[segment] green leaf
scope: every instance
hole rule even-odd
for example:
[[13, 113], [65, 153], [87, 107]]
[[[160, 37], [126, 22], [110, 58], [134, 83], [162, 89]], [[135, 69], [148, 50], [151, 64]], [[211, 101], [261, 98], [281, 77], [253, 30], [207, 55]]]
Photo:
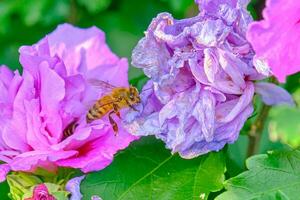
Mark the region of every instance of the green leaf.
[[135, 86], [139, 91], [141, 91], [143, 87], [149, 79], [148, 77], [147, 77], [143, 74], [135, 78], [131, 78], [129, 81], [131, 85]]
[[280, 140], [280, 141], [289, 145], [294, 148], [296, 148], [300, 146], [300, 109], [295, 107], [294, 107], [283, 106], [273, 107], [270, 113], [269, 132], [270, 139], [273, 141], [277, 141]]
[[[299, 109], [300, 107], [300, 88], [299, 88], [294, 92], [293, 93], [293, 98], [295, 102]], [[300, 84], [300, 80], [299, 78], [299, 82]]]
[[81, 189], [84, 199], [89, 200], [94, 195], [98, 195], [104, 199], [114, 200], [149, 199], [157, 200], [196, 199], [207, 199], [210, 192], [221, 190], [223, 186], [225, 167], [224, 152], [212, 153], [190, 160], [185, 160], [176, 155], [171, 155], [169, 151], [165, 149], [163, 143], [150, 137], [145, 137], [139, 141], [135, 142], [128, 148], [117, 155], [113, 163], [105, 169], [99, 172], [87, 175], [86, 179], [82, 182]]
[[1, 183], [0, 184], [0, 188], [1, 200], [9, 200], [9, 198], [7, 194], [9, 193], [9, 187], [6, 181]]
[[32, 187], [41, 183], [42, 183], [42, 180], [38, 177], [34, 175], [28, 174], [30, 173], [18, 172], [14, 172], [8, 175], [7, 176], [7, 181], [10, 188], [10, 197], [15, 200], [22, 200], [23, 195], [27, 194], [31, 189]]
[[215, 200], [239, 200], [243, 199], [254, 200], [288, 199], [299, 199], [300, 183], [300, 152], [296, 150], [286, 150], [282, 151], [272, 151], [267, 154], [262, 154], [254, 156], [248, 159], [246, 163], [247, 167], [249, 170], [225, 182], [225, 188], [227, 191], [218, 196]]
[[265, 2], [266, 1], [260, 0], [251, 0], [247, 7], [248, 10], [252, 16], [254, 20], [260, 20], [262, 17], [262, 10], [264, 9], [265, 5], [264, 6]]
[[[55, 172], [48, 171], [39, 167], [34, 173], [17, 172], [13, 172], [7, 176], [7, 181], [9, 185], [10, 189], [10, 197], [15, 200], [23, 199], [31, 197], [33, 193], [34, 188], [41, 183], [45, 183], [48, 189], [49, 193], [55, 196], [57, 200], [68, 200], [67, 195], [68, 197], [69, 192], [65, 191], [65, 186], [68, 180], [75, 176], [82, 174], [77, 170], [69, 168], [60, 168]], [[2, 189], [0, 186], [0, 191]], [[1, 195], [5, 193], [0, 193]]]
[[39, 168], [34, 172], [34, 176], [35, 175], [42, 179], [42, 181], [59, 185], [64, 188], [67, 182], [71, 179], [78, 176], [82, 175], [82, 172], [79, 170], [71, 168], [63, 168], [59, 167], [57, 171], [49, 171], [45, 169], [41, 168]]
[[51, 194], [58, 200], [68, 200], [68, 198], [69, 192], [65, 191], [64, 187], [60, 186], [62, 185], [58, 185], [51, 183], [45, 183], [46, 186], [50, 194]]
[[291, 94], [292, 93], [298, 89], [300, 89], [300, 73], [296, 73], [296, 74], [291, 75], [287, 77], [286, 83], [284, 84], [284, 88], [288, 90]]
[[247, 154], [248, 136], [244, 135], [240, 135], [238, 139], [235, 143], [228, 145], [228, 147], [226, 152], [227, 160], [226, 159], [227, 165], [227, 174], [231, 177], [236, 175], [240, 173], [245, 170], [245, 166], [244, 162], [246, 158]]

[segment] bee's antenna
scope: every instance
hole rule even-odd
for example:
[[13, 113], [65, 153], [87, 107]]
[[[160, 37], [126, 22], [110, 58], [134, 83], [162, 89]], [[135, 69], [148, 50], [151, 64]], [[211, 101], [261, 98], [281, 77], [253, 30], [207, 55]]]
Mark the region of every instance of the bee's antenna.
[[[181, 93], [186, 91], [188, 89], [190, 88], [188, 88], [181, 91], [176, 91], [177, 93]], [[140, 92], [143, 92], [154, 88], [151, 87], [146, 89], [145, 89]]]
[[141, 92], [143, 92], [154, 88], [152, 87], [149, 88], [141, 90]]

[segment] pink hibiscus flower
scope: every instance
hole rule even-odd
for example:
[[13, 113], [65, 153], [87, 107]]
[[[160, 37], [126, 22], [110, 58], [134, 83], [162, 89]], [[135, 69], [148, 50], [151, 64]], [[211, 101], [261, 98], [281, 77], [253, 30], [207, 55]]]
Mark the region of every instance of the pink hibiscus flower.
[[247, 38], [252, 45], [256, 53], [258, 59], [262, 60], [268, 64], [272, 71], [279, 81], [284, 82], [286, 77], [287, 76], [296, 73], [300, 71], [300, 1], [293, 0], [289, 1], [281, 0], [267, 0], [266, 7], [263, 12], [264, 20], [257, 22], [253, 22], [249, 27]]
[[[67, 24], [63, 24], [36, 44], [31, 46], [24, 46], [20, 48], [20, 61], [23, 67], [23, 74], [21, 75], [17, 72], [12, 72], [5, 66], [0, 66], [0, 158], [5, 164], [0, 165], [0, 180], [5, 180], [5, 176], [10, 170], [17, 171], [33, 171], [39, 167], [52, 170], [59, 166], [75, 168], [79, 168], [84, 172], [88, 172], [102, 169], [111, 163], [116, 152], [128, 146], [136, 137], [131, 135], [120, 127], [118, 136], [114, 135], [111, 125], [106, 117], [88, 124], [84, 121], [87, 111], [87, 106], [92, 104], [105, 93], [102, 88], [90, 85], [89, 79], [95, 79], [107, 82], [116, 86], [128, 86], [127, 72], [128, 66], [126, 59], [120, 59], [106, 46], [104, 33], [95, 27], [84, 29], [76, 28]], [[74, 133], [67, 138], [63, 138], [63, 131], [70, 123], [77, 119], [79, 124]]]

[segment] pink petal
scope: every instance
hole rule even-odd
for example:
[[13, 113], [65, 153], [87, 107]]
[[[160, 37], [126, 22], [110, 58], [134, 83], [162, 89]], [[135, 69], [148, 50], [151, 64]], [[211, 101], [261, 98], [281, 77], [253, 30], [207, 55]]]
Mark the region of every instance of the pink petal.
[[117, 136], [115, 136], [112, 130], [110, 132], [103, 136], [86, 144], [80, 148], [78, 156], [71, 158], [57, 161], [57, 164], [61, 166], [68, 167], [80, 168], [85, 173], [93, 171], [101, 170], [107, 166], [112, 162], [114, 154], [118, 151], [127, 147], [131, 141], [135, 140], [137, 137], [130, 135], [121, 128], [123, 127], [118, 127], [120, 128], [119, 132]]
[[62, 124], [61, 117], [59, 111], [61, 102], [65, 96], [65, 83], [63, 79], [53, 70], [51, 70], [46, 62], [42, 62], [40, 65], [40, 79], [41, 85], [40, 92], [41, 114], [46, 127], [44, 128], [48, 130], [52, 143], [57, 143], [61, 136], [62, 128]]
[[14, 75], [12, 71], [6, 66], [4, 65], [0, 65], [0, 81], [3, 82], [4, 86], [8, 87], [11, 83], [11, 79], [12, 80]]
[[11, 169], [9, 165], [7, 164], [1, 164], [0, 167], [0, 182], [4, 182], [6, 180], [6, 176], [10, 171]]
[[37, 200], [41, 199], [41, 196], [45, 198], [46, 197], [48, 197], [49, 193], [47, 188], [45, 184], [41, 184], [36, 186], [35, 187], [33, 193], [33, 198]]
[[264, 20], [250, 24], [249, 29], [247, 34], [247, 38], [252, 45], [257, 55], [257, 57], [266, 61], [279, 81], [284, 82], [287, 75], [291, 75], [300, 71], [300, 36], [299, 38], [300, 30], [300, 25], [299, 21], [300, 17], [300, 1], [271, 0], [267, 0], [265, 9], [263, 12]]
[[25, 114], [26, 118], [27, 130], [23, 130], [23, 133], [25, 133], [27, 142], [30, 147], [36, 150], [48, 150], [50, 145], [50, 143], [48, 139], [48, 134], [43, 126], [40, 117], [40, 113], [39, 109], [40, 107], [40, 103], [38, 99], [34, 99], [30, 101], [24, 101], [25, 110], [26, 110]]
[[12, 170], [17, 171], [31, 171], [35, 169], [39, 166], [40, 167], [48, 169], [51, 169], [57, 160], [64, 159], [71, 157], [77, 154], [78, 152], [74, 150], [72, 151], [28, 151], [17, 156], [16, 156], [10, 164]]
[[80, 71], [84, 69], [90, 70], [102, 65], [110, 65], [116, 63], [118, 60], [117, 56], [112, 53], [108, 47], [105, 42], [105, 36], [103, 32], [97, 28], [93, 27], [86, 29], [77, 28], [69, 24], [62, 24], [57, 27], [57, 29], [48, 35], [50, 50], [52, 56], [57, 55], [63, 60], [69, 72], [76, 71], [76, 70]]

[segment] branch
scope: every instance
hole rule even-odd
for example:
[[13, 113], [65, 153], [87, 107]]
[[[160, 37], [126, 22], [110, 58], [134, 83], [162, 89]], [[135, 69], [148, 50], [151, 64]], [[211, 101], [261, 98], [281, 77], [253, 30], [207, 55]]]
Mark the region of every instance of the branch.
[[[267, 118], [271, 107], [265, 104], [264, 103], [260, 113], [253, 124], [252, 125], [248, 134], [249, 141], [247, 153], [247, 157], [249, 157], [257, 153], [258, 153], [259, 148], [260, 144], [261, 136], [264, 129], [265, 122]], [[268, 82], [276, 84], [278, 84], [278, 82], [275, 77], [274, 78], [273, 76], [269, 78]]]
[[247, 153], [247, 157], [249, 157], [257, 153], [259, 149], [260, 142], [262, 133], [264, 129], [265, 122], [268, 116], [270, 108], [271, 107], [264, 104], [260, 113], [253, 124], [252, 125], [248, 134], [249, 140], [248, 148]]
[[72, 24], [76, 24], [77, 20], [78, 20], [77, 13], [77, 5], [75, 0], [70, 0], [70, 5], [69, 16], [67, 20], [67, 22]]

